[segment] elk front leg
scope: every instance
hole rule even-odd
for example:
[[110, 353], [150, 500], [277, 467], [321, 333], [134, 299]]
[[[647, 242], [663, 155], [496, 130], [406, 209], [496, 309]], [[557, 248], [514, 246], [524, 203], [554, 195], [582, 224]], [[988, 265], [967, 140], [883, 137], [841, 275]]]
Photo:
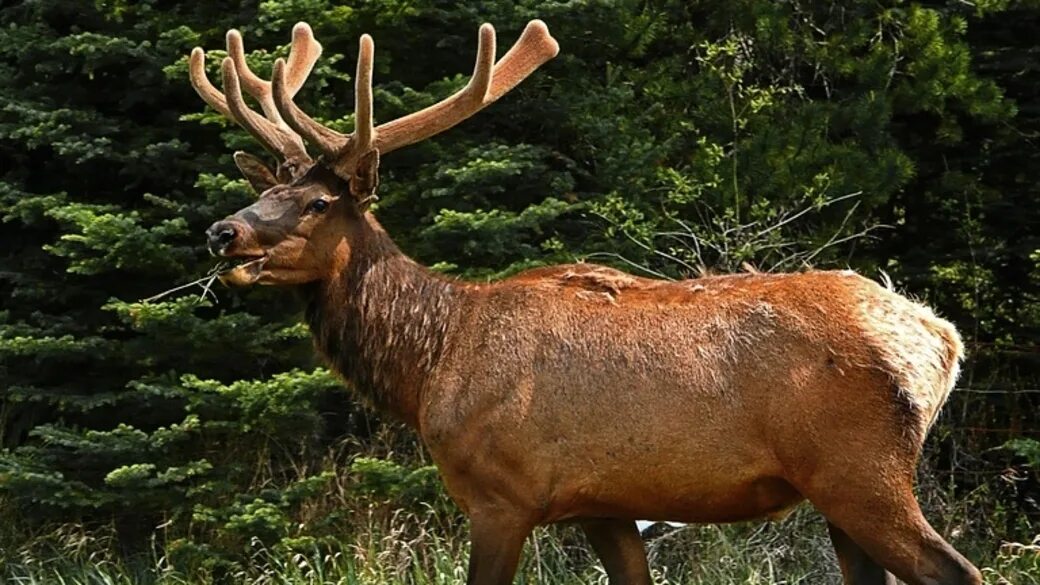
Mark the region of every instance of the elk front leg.
[[635, 522], [630, 520], [605, 519], [588, 519], [579, 521], [593, 549], [603, 564], [608, 576], [610, 585], [650, 585], [651, 581], [645, 549]]
[[534, 526], [509, 514], [486, 512], [471, 514], [471, 547], [467, 585], [508, 585], [513, 582], [523, 545]]

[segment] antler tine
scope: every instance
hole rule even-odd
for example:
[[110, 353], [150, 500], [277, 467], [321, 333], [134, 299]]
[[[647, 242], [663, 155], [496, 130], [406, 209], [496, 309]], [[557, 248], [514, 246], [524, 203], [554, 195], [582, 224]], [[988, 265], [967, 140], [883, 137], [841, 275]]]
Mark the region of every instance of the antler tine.
[[274, 64], [272, 82], [272, 91], [275, 104], [282, 117], [289, 126], [306, 140], [314, 145], [326, 156], [332, 158], [342, 151], [349, 141], [348, 137], [317, 122], [296, 105], [292, 99], [286, 73], [286, 62], [282, 59], [277, 59]]
[[249, 108], [245, 102], [241, 92], [240, 73], [235, 66], [233, 58], [227, 56], [222, 63], [222, 78], [225, 91], [224, 98], [230, 112], [228, 117], [235, 121], [246, 130], [269, 151], [276, 155], [286, 155], [282, 138], [275, 135], [276, 126]]
[[373, 134], [373, 109], [372, 78], [374, 51], [374, 41], [370, 35], [364, 33], [359, 40], [359, 55], [355, 80], [355, 128], [352, 138], [352, 149], [361, 154], [367, 151], [371, 146]]
[[246, 62], [242, 34], [237, 29], [229, 29], [226, 34], [226, 42], [227, 52], [234, 64], [240, 83], [248, 93], [258, 100], [265, 115], [270, 119], [281, 121], [270, 94], [270, 84], [253, 73]]
[[287, 63], [288, 69], [287, 88], [291, 97], [295, 96], [302, 87], [323, 51], [322, 45], [315, 39], [312, 29], [307, 23], [299, 22], [294, 26], [292, 34], [293, 38]]
[[559, 52], [559, 44], [551, 35], [546, 24], [540, 20], [536, 19], [529, 22], [521, 36], [504, 56], [496, 64], [494, 70], [494, 79], [484, 105], [494, 102], [521, 82], [543, 64], [556, 56]]
[[494, 57], [494, 29], [488, 24], [481, 26], [477, 62], [473, 77], [465, 88], [441, 102], [420, 111], [376, 127], [374, 145], [382, 154], [414, 143], [439, 133], [470, 117], [508, 92], [541, 65], [558, 54], [559, 45], [551, 36], [544, 22], [534, 19], [527, 26], [521, 36], [510, 50], [491, 68], [488, 63]]
[[465, 89], [466, 93], [475, 99], [484, 100], [491, 83], [496, 52], [497, 39], [494, 27], [490, 23], [485, 23], [479, 28], [478, 39], [478, 50], [473, 74]]
[[195, 47], [191, 53], [189, 61], [189, 76], [192, 85], [202, 99], [214, 109], [226, 117], [232, 118], [231, 114], [223, 94], [209, 81], [205, 71], [205, 51], [199, 47]]

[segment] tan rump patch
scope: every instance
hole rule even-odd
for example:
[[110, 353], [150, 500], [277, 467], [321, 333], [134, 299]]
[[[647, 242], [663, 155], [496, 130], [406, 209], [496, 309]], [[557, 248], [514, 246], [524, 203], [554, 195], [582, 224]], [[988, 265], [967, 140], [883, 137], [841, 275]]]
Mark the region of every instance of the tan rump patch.
[[884, 363], [884, 367], [900, 390], [921, 413], [922, 431], [928, 431], [958, 379], [960, 362], [963, 358], [963, 345], [953, 325], [938, 317], [926, 306], [878, 286], [883, 294], [861, 294], [859, 306], [869, 341]]

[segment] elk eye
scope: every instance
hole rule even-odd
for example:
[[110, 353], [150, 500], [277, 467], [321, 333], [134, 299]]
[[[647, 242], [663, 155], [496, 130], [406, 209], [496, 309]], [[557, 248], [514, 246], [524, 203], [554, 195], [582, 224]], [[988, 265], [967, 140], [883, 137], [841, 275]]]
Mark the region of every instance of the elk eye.
[[310, 211], [317, 213], [324, 213], [328, 208], [329, 202], [324, 199], [315, 199], [309, 206]]

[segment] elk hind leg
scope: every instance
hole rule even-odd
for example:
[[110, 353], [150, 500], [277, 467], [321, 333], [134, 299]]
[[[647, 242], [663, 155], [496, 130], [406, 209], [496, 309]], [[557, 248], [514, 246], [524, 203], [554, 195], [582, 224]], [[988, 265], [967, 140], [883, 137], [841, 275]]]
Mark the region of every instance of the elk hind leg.
[[895, 578], [882, 567], [875, 562], [850, 538], [839, 528], [832, 523], [828, 522], [828, 530], [838, 560], [845, 585], [896, 585]]
[[604, 519], [583, 519], [580, 523], [593, 549], [603, 564], [608, 576], [610, 585], [650, 585], [651, 581], [645, 549], [635, 522], [630, 520]]
[[[880, 485], [885, 481], [863, 482], [856, 481], [846, 473], [825, 484], [832, 486], [845, 484], [841, 489], [805, 490], [809, 499], [834, 526], [873, 561], [910, 585], [981, 585], [982, 580], [980, 572], [940, 536], [925, 519], [913, 494], [909, 474], [896, 485]], [[860, 560], [859, 570], [868, 574], [873, 570]], [[846, 555], [853, 550], [845, 546]], [[846, 559], [854, 560], [854, 554]]]

